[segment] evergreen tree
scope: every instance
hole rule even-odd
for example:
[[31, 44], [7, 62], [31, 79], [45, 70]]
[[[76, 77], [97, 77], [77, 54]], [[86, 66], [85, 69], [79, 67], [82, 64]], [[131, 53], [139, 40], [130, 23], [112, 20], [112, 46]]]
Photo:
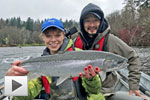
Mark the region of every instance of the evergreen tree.
[[29, 16], [26, 22], [26, 29], [32, 31], [33, 31], [33, 26], [34, 22], [33, 21]]

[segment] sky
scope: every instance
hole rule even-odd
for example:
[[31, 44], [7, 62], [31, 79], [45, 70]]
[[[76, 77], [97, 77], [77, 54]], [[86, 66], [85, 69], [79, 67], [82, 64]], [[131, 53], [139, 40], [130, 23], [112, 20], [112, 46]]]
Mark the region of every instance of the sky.
[[35, 20], [39, 19], [40, 20], [46, 19], [49, 18], [55, 18], [60, 19], [61, 17], [63, 21], [67, 19], [70, 20], [70, 19], [74, 20], [79, 21], [80, 14], [82, 9], [89, 3], [93, 3], [99, 6], [104, 12], [105, 16], [117, 10], [121, 10], [123, 8], [123, 4], [124, 0], [0, 0], [0, 18], [6, 19], [7, 18], [15, 17], [19, 17], [23, 20], [25, 20], [29, 17]]

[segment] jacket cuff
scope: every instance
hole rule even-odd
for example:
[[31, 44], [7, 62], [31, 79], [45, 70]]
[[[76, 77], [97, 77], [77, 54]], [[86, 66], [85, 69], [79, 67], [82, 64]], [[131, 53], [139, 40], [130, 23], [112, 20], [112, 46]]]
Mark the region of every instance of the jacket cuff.
[[88, 95], [87, 100], [105, 100], [105, 97], [100, 93], [98, 94], [89, 94], [89, 97]]
[[140, 88], [139, 84], [129, 83], [129, 90], [139, 90], [139, 86]]

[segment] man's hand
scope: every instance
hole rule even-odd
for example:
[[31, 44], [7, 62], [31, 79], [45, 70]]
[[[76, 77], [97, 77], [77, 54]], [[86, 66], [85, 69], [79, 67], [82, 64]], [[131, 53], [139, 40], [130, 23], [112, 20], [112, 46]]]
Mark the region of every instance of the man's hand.
[[148, 98], [142, 95], [141, 94], [139, 90], [130, 90], [129, 92], [129, 96], [130, 95], [136, 94], [134, 95], [144, 98]]
[[18, 66], [22, 61], [18, 60], [20, 61], [17, 61], [13, 62], [12, 66], [11, 67], [7, 72], [6, 75], [9, 76], [22, 76], [27, 75], [28, 71], [23, 68]]

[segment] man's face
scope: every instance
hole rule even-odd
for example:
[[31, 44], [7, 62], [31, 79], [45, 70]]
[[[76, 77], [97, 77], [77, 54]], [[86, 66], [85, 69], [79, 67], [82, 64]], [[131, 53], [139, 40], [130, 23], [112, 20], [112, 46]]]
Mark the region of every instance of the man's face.
[[83, 23], [84, 24], [84, 28], [87, 33], [91, 35], [93, 34], [97, 34], [96, 33], [98, 29], [100, 24], [100, 21], [95, 15], [91, 14], [87, 14], [89, 15], [85, 16]]

